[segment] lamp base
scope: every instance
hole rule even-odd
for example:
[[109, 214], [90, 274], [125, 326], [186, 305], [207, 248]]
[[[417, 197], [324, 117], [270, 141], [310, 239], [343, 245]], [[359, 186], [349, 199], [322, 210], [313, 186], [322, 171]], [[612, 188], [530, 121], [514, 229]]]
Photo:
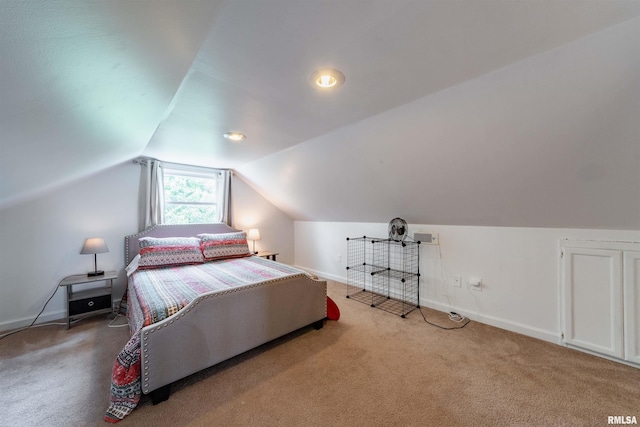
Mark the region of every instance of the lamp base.
[[93, 276], [97, 276], [104, 275], [104, 271], [100, 270], [98, 271], [94, 271], [87, 273], [87, 276], [91, 277]]

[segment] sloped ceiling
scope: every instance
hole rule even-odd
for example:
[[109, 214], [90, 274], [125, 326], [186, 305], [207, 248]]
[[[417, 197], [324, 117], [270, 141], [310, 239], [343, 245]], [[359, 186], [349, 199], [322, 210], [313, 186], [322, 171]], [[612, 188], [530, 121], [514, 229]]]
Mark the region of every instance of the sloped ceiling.
[[216, 18], [221, 6], [217, 2], [177, 1], [139, 1], [121, 0], [97, 1], [1, 0], [0, 5], [0, 207], [15, 204], [56, 186], [99, 171], [141, 154], [164, 115]]
[[565, 228], [604, 228], [640, 230], [640, 22], [639, 18], [623, 24], [393, 109], [242, 166], [239, 171], [286, 212], [300, 220], [384, 222], [399, 216], [411, 223]]
[[[385, 221], [399, 215], [414, 223], [575, 227], [640, 228], [640, 195], [630, 194], [639, 179], [638, 128], [632, 115], [638, 116], [638, 22], [639, 0], [575, 0], [556, 1], [466, 0], [376, 1], [338, 2], [326, 0], [110, 2], [1, 1], [0, 6], [0, 139], [0, 207], [7, 206], [61, 184], [142, 154], [181, 163], [237, 169], [250, 184], [295, 219], [338, 221]], [[347, 76], [345, 85], [330, 93], [317, 91], [307, 83], [311, 72], [326, 66], [340, 69]], [[245, 133], [248, 139], [239, 145], [222, 139], [222, 133], [233, 130]], [[603, 203], [617, 206], [608, 212]]]

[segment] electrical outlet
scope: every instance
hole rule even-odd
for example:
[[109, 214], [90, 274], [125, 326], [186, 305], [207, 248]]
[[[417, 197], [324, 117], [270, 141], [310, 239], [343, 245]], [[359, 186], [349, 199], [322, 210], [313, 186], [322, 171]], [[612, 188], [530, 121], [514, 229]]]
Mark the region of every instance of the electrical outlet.
[[469, 280], [469, 285], [471, 288], [472, 289], [476, 291], [482, 291], [482, 279], [477, 277], [470, 277]]
[[336, 262], [339, 263], [343, 262], [342, 261], [342, 255], [340, 254], [338, 254], [336, 258]]
[[454, 279], [454, 286], [460, 288], [461, 288], [462, 284], [462, 276], [455, 276]]

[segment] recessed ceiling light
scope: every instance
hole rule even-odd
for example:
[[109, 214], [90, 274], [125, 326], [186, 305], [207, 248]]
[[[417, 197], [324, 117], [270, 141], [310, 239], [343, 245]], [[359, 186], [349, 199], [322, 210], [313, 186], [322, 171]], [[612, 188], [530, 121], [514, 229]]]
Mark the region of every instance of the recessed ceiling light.
[[345, 76], [339, 71], [334, 69], [321, 69], [312, 74], [310, 78], [310, 82], [315, 86], [324, 89], [334, 88], [343, 84], [345, 80]]
[[228, 133], [223, 134], [224, 138], [237, 142], [238, 141], [244, 140], [246, 137], [245, 135], [240, 133], [234, 132], [228, 132]]

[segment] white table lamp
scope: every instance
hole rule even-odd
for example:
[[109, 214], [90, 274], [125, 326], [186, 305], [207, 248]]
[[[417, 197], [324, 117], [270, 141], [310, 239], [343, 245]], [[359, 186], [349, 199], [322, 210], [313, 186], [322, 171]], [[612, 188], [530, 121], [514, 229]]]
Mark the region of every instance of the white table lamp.
[[88, 276], [95, 276], [104, 275], [104, 270], [97, 270], [97, 253], [105, 253], [110, 252], [103, 238], [95, 238], [87, 238], [82, 249], [80, 253], [83, 254], [94, 254], [94, 271], [88, 273]]
[[255, 254], [259, 253], [255, 250], [255, 241], [261, 239], [260, 235], [259, 230], [254, 228], [255, 229], [250, 229], [247, 234], [247, 239], [253, 241], [253, 253]]

